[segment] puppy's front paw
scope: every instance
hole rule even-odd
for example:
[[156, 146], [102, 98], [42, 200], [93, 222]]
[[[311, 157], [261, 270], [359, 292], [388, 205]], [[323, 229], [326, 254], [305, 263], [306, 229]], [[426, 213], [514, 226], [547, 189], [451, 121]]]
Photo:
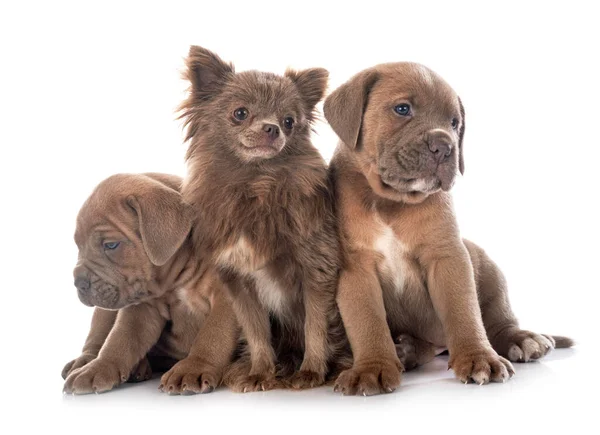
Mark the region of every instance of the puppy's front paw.
[[340, 392], [344, 395], [360, 395], [367, 396], [393, 392], [400, 384], [403, 368], [400, 362], [394, 360], [386, 361], [384, 360], [380, 362], [355, 364], [353, 368], [343, 371], [336, 380], [334, 387], [334, 392]]
[[222, 375], [220, 371], [200, 358], [196, 357], [187, 357], [176, 364], [166, 373], [162, 376], [161, 381], [160, 389], [169, 394], [202, 394], [212, 392], [218, 386], [221, 381]]
[[290, 388], [298, 390], [305, 389], [314, 388], [324, 384], [325, 380], [325, 375], [317, 372], [305, 370], [301, 370], [294, 373], [287, 382], [289, 384]]
[[458, 379], [462, 382], [466, 383], [472, 381], [480, 385], [486, 384], [490, 382], [504, 382], [509, 379], [514, 375], [514, 370], [511, 363], [503, 357], [499, 355], [492, 349], [484, 349], [469, 352], [465, 352], [454, 355], [450, 354], [449, 367], [453, 369]]
[[147, 357], [144, 357], [132, 371], [129, 377], [127, 382], [132, 383], [142, 382], [151, 379], [153, 374], [153, 370]]
[[505, 332], [494, 340], [492, 340], [492, 346], [502, 355], [514, 362], [530, 362], [541, 358], [548, 354], [551, 350], [555, 348], [555, 341], [551, 336], [538, 334], [530, 331], [517, 329], [512, 329]]
[[62, 378], [66, 380], [69, 375], [74, 371], [84, 366], [95, 359], [96, 355], [84, 353], [77, 358], [71, 361], [65, 365], [63, 369], [61, 374]]
[[129, 371], [121, 369], [113, 362], [101, 359], [95, 359], [86, 365], [72, 372], [66, 379], [63, 391], [70, 394], [80, 394], [99, 393], [111, 390], [112, 388], [125, 382], [129, 376]]

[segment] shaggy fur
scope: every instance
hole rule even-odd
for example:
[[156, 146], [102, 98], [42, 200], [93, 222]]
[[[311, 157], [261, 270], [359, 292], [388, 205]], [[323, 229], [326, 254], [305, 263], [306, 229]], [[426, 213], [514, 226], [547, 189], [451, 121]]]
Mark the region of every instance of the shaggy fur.
[[191, 83], [188, 99], [181, 106], [182, 116], [188, 129], [189, 148], [187, 153], [188, 175], [183, 188], [184, 199], [192, 206], [198, 226], [193, 231], [194, 244], [202, 255], [209, 251], [233, 299], [234, 308], [248, 344], [248, 350], [230, 369], [224, 381], [235, 391], [268, 390], [282, 384], [276, 375], [278, 362], [280, 375], [294, 374], [286, 380], [292, 388], [307, 388], [322, 384], [329, 369], [329, 363], [342, 346], [343, 329], [335, 306], [335, 292], [340, 265], [337, 232], [325, 161], [310, 142], [311, 124], [316, 116], [315, 107], [325, 92], [328, 72], [318, 68], [301, 71], [287, 71], [284, 76], [254, 71], [235, 73], [233, 67], [208, 50], [193, 45], [188, 56], [186, 77]]

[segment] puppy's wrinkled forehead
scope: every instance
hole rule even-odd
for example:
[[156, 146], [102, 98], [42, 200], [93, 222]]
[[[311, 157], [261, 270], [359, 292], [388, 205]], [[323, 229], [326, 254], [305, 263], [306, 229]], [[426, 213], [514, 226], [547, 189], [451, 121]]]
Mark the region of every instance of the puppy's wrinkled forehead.
[[291, 111], [300, 112], [302, 108], [302, 102], [301, 97], [294, 83], [287, 77], [279, 76], [273, 73], [254, 71], [245, 71], [235, 75], [227, 85], [224, 90], [222, 95], [224, 99], [232, 103], [240, 102], [251, 104], [260, 108], [262, 112], [272, 112], [276, 113], [280, 112]]
[[125, 233], [129, 232], [137, 224], [137, 220], [127, 208], [126, 199], [129, 193], [129, 189], [122, 185], [117, 190], [110, 180], [99, 185], [86, 201], [78, 213], [74, 238], [77, 245], [84, 245], [92, 235], [97, 232], [102, 232], [119, 231]]
[[378, 72], [380, 79], [375, 84], [371, 92], [376, 97], [371, 100], [379, 103], [392, 102], [398, 100], [407, 100], [416, 106], [423, 107], [434, 104], [437, 110], [452, 111], [458, 107], [458, 96], [448, 83], [436, 73], [423, 65], [407, 62], [400, 62], [391, 64], [381, 65]]

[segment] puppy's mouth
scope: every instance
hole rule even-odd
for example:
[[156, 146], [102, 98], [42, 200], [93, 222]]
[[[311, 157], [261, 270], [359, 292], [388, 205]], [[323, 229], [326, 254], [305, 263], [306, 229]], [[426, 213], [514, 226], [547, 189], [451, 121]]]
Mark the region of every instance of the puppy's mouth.
[[392, 177], [381, 175], [380, 177], [381, 183], [384, 188], [393, 190], [399, 193], [412, 195], [421, 194], [429, 194], [433, 193], [441, 188], [443, 189], [443, 183], [441, 179], [435, 175], [415, 178], [410, 178]]
[[285, 141], [280, 139], [272, 141], [268, 140], [256, 142], [242, 141], [241, 146], [242, 151], [245, 156], [252, 158], [268, 159], [278, 155], [285, 145]]
[[88, 290], [77, 289], [79, 300], [85, 305], [91, 307], [98, 307], [110, 310], [117, 310], [124, 307], [126, 304], [121, 303], [121, 294], [118, 287], [104, 282], [97, 282]]

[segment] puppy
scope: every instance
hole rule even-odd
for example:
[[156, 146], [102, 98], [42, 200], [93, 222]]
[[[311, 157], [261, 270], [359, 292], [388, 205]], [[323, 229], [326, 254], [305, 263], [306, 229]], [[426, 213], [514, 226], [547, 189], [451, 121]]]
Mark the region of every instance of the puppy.
[[84, 204], [77, 218], [75, 241], [79, 249], [78, 261], [74, 270], [75, 284], [80, 299], [85, 305], [96, 306], [89, 334], [80, 357], [66, 365], [63, 371], [64, 392], [79, 394], [107, 391], [129, 379], [136, 381], [150, 379], [153, 370], [164, 371], [180, 360], [162, 379], [162, 387], [170, 393], [189, 392], [209, 393], [220, 383], [224, 367], [231, 361], [239, 333], [234, 313], [214, 271], [199, 259], [189, 237], [192, 223], [190, 210], [184, 206], [180, 193], [181, 178], [171, 175], [153, 174], [121, 174], [110, 177], [101, 183]]
[[[235, 73], [233, 67], [205, 48], [192, 46], [187, 59], [186, 77], [191, 83], [189, 98], [181, 105], [182, 116], [188, 129], [189, 148], [187, 152], [188, 175], [182, 190], [185, 201], [193, 206], [195, 217], [193, 241], [201, 256], [209, 251], [232, 298], [234, 309], [248, 345], [248, 354], [241, 357], [229, 370], [224, 382], [236, 391], [268, 390], [280, 385], [276, 376], [276, 361], [297, 372], [288, 379], [291, 388], [306, 388], [323, 384], [328, 368], [328, 363], [336, 350], [337, 337], [343, 335], [341, 320], [336, 322], [335, 295], [339, 266], [339, 245], [325, 162], [310, 141], [311, 125], [315, 118], [315, 105], [323, 98], [329, 73], [319, 68], [296, 71], [288, 70], [284, 76], [254, 71]], [[295, 363], [298, 358], [302, 360], [299, 370]]]
[[463, 139], [465, 128], [464, 109], [458, 96], [438, 75], [421, 65], [409, 63], [394, 63], [373, 67], [356, 75], [332, 93], [323, 104], [325, 117], [341, 140], [331, 164], [331, 172], [335, 180], [339, 224], [344, 247], [345, 267], [341, 273], [337, 300], [355, 359], [353, 368], [342, 373], [336, 381], [336, 389], [346, 394], [374, 394], [393, 391], [399, 384], [402, 368], [391, 336], [412, 340], [409, 344], [421, 354], [414, 365], [432, 358], [436, 346], [449, 348], [449, 365], [462, 382], [472, 381], [482, 384], [508, 380], [514, 372], [510, 361], [528, 361], [542, 358], [551, 348], [572, 346], [571, 340], [521, 330], [509, 304], [503, 274], [481, 248], [471, 242], [461, 239], [449, 192], [458, 171], [464, 172]]

